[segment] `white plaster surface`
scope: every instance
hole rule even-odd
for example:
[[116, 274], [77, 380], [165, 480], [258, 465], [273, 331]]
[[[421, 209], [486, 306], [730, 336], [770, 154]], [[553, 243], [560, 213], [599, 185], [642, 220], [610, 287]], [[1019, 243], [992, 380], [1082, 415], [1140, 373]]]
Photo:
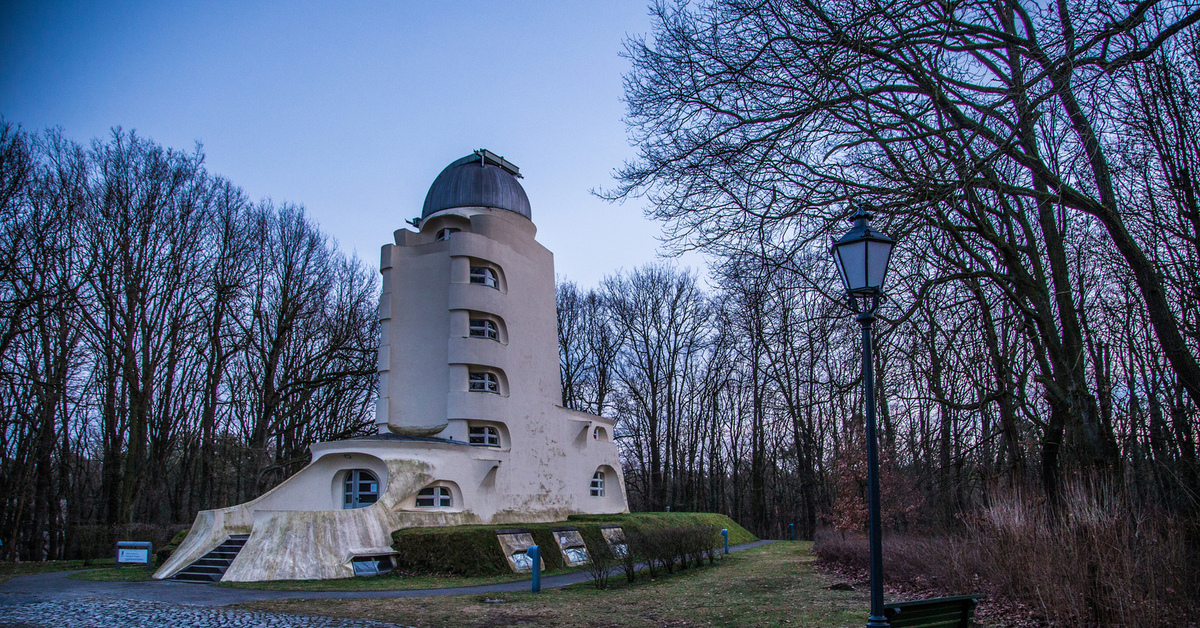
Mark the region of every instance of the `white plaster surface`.
[[[393, 530], [407, 527], [564, 521], [570, 514], [629, 512], [616, 447], [612, 440], [614, 420], [561, 408], [553, 255], [534, 240], [534, 223], [512, 211], [483, 207], [445, 209], [425, 219], [419, 232], [399, 230], [381, 252], [382, 291], [379, 312], [382, 328], [379, 364], [378, 436], [312, 445], [313, 462], [271, 491], [245, 504], [199, 513], [185, 542], [154, 576], [168, 578], [218, 545], [230, 534], [251, 534], [222, 579], [232, 581], [351, 577], [350, 557], [364, 548], [388, 548]], [[342, 510], [342, 486], [347, 471], [369, 469], [381, 482], [377, 503], [361, 509]], [[416, 492], [430, 486], [449, 486], [453, 495], [452, 507], [416, 507]], [[500, 341], [469, 336], [467, 326], [472, 315], [503, 321]], [[501, 434], [501, 447], [469, 446], [470, 426], [493, 425]], [[500, 393], [470, 391], [470, 372], [492, 372], [500, 380]], [[472, 266], [493, 267], [499, 279], [498, 288], [469, 282]], [[591, 478], [598, 469], [605, 472], [605, 496], [591, 496]], [[445, 240], [435, 240], [442, 227], [462, 229]]]

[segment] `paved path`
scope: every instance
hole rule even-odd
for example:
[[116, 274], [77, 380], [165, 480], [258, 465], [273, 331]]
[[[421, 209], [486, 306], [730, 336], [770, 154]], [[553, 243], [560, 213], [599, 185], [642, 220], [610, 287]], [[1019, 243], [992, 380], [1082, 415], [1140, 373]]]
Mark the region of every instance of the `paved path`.
[[181, 605], [161, 602], [136, 602], [124, 600], [83, 599], [79, 600], [0, 606], [0, 627], [9, 628], [400, 628], [395, 624], [366, 620], [260, 612], [218, 607]]
[[[69, 579], [68, 575], [75, 572], [53, 572], [12, 578], [0, 586], [0, 628], [52, 627], [71, 628], [156, 628], [160, 626], [195, 626], [199, 628], [247, 628], [283, 626], [299, 628], [368, 628], [392, 626], [384, 623], [245, 611], [219, 607], [251, 601], [291, 598], [391, 598], [493, 593], [530, 590], [530, 580], [465, 587], [378, 591], [335, 591], [327, 592], [251, 590], [173, 581], [103, 582]], [[590, 581], [586, 571], [542, 577], [542, 588], [553, 588]], [[763, 545], [773, 541], [760, 541], [730, 547], [735, 551]]]

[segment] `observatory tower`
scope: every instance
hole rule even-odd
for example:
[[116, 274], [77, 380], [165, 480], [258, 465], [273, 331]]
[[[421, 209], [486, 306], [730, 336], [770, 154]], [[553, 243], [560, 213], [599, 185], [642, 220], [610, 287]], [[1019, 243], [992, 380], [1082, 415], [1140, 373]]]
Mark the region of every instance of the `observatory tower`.
[[162, 580], [195, 566], [203, 556], [233, 539], [245, 543], [218, 579], [226, 581], [350, 577], [355, 563], [391, 553], [391, 532], [405, 527], [562, 521], [576, 513], [619, 513], [628, 511], [611, 419], [561, 408], [553, 255], [536, 241], [530, 206], [516, 166], [486, 150], [478, 150], [448, 165], [430, 186], [420, 217], [410, 222], [417, 230], [399, 229], [381, 252], [382, 292], [379, 313], [381, 327], [376, 435], [312, 445], [312, 463], [253, 502], [199, 513], [187, 539], [154, 576]]

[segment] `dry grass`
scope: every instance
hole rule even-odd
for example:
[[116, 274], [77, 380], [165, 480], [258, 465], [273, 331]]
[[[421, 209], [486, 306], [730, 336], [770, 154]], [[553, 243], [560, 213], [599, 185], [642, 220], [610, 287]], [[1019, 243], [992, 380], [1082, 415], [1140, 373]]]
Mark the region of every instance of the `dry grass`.
[[[1015, 494], [996, 500], [967, 518], [964, 531], [941, 538], [889, 536], [884, 543], [884, 573], [889, 585], [944, 595], [986, 593], [1000, 603], [1027, 609], [1027, 619], [1038, 625], [1148, 628], [1166, 625], [1189, 625], [1183, 620], [1190, 610], [1200, 606], [1200, 571], [1196, 564], [1196, 531], [1180, 521], [1162, 514], [1132, 509], [1120, 494], [1095, 485], [1075, 485], [1064, 492], [1063, 507], [1052, 516], [1041, 503]], [[856, 571], [866, 570], [867, 552], [865, 539], [827, 531], [818, 536], [817, 552], [823, 560]]]
[[616, 628], [682, 626], [804, 626], [816, 628], [859, 627], [865, 622], [868, 604], [866, 591], [834, 591], [827, 588], [834, 580], [814, 570], [810, 542], [781, 542], [724, 556], [714, 567], [691, 568], [651, 580], [641, 577], [633, 585], [615, 577], [607, 590], [597, 590], [590, 583], [562, 589], [544, 590], [541, 594], [519, 593], [413, 598], [345, 600], [279, 600], [244, 604], [242, 608], [353, 618], [366, 618], [423, 628], [448, 627], [478, 628], [515, 625], [576, 628]]
[[983, 510], [968, 528], [966, 550], [978, 553], [978, 558], [968, 555], [968, 562], [979, 562], [998, 593], [1020, 599], [1060, 625], [1146, 627], [1169, 625], [1200, 603], [1196, 566], [1189, 554], [1196, 545], [1181, 522], [1160, 513], [1135, 511], [1119, 495], [1101, 488], [1077, 486], [1067, 489], [1062, 510], [1056, 516], [1045, 516], [1041, 505], [1014, 496]]

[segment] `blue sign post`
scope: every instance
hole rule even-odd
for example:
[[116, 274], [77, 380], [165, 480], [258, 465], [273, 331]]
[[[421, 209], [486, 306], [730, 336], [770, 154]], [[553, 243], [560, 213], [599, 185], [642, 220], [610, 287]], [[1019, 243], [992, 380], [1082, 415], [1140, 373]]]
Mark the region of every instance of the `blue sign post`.
[[721, 534], [724, 538], [724, 553], [727, 554], [729, 553], [729, 538], [728, 529], [722, 529]]
[[527, 553], [532, 562], [532, 593], [540, 593], [540, 558], [538, 545], [533, 545], [528, 548]]
[[792, 524], [789, 524], [789, 540], [793, 541], [795, 540], [794, 529], [794, 523], [790, 523]]

